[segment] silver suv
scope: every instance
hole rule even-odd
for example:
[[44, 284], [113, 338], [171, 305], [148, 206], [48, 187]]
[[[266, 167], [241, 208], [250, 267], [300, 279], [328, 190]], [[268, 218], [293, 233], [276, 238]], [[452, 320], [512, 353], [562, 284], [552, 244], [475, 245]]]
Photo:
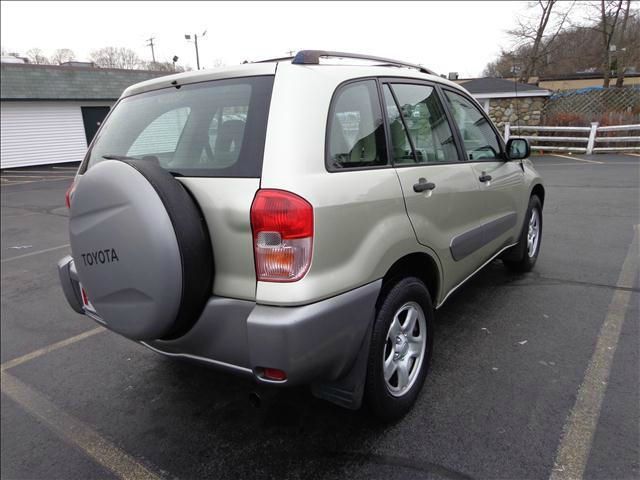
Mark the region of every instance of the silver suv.
[[523, 139], [511, 139], [506, 144], [483, 110], [463, 88], [418, 66], [387, 59], [334, 52], [300, 51], [295, 57], [163, 77], [128, 87], [93, 141], [69, 191], [71, 256], [59, 261], [60, 280], [72, 309], [159, 353], [198, 361], [275, 386], [309, 384], [315, 395], [354, 410], [365, 401], [375, 414], [386, 419], [402, 416], [413, 404], [425, 380], [432, 352], [434, 313], [461, 284], [498, 256], [513, 270], [527, 271], [534, 267], [540, 248], [545, 190], [528, 157], [530, 145]]

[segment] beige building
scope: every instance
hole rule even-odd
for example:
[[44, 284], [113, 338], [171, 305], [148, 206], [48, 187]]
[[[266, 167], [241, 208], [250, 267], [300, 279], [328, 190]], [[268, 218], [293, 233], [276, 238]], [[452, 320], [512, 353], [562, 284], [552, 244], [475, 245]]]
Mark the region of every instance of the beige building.
[[[589, 87], [602, 87], [604, 82], [602, 74], [576, 74], [570, 75], [540, 77], [537, 81], [537, 85], [541, 88], [552, 90], [574, 90]], [[640, 73], [630, 74], [624, 76], [623, 86], [640, 85]], [[616, 77], [610, 78], [610, 85], [615, 85]]]
[[[533, 77], [532, 76], [528, 84], [535, 85], [540, 88], [556, 91], [565, 90], [575, 90], [590, 87], [602, 87], [604, 82], [603, 74], [599, 73], [576, 73], [578, 74], [556, 75]], [[624, 78], [623, 86], [640, 85], [640, 73], [627, 73]], [[614, 86], [616, 82], [616, 76], [610, 78], [610, 85]], [[503, 78], [504, 80], [515, 81], [513, 76], [508, 78]]]

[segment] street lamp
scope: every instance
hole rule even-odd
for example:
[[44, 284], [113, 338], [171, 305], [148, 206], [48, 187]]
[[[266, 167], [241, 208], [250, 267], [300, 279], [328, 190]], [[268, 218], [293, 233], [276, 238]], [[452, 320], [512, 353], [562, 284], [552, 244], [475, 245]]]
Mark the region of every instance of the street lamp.
[[[194, 39], [196, 55], [197, 67], [198, 70], [200, 70], [199, 56], [198, 47], [198, 38], [197, 34], [194, 34]], [[191, 35], [189, 34], [185, 34], [184, 36], [186, 40], [190, 40], [191, 39]], [[205, 36], [207, 32], [207, 30], [206, 30], [201, 34], [201, 38]]]

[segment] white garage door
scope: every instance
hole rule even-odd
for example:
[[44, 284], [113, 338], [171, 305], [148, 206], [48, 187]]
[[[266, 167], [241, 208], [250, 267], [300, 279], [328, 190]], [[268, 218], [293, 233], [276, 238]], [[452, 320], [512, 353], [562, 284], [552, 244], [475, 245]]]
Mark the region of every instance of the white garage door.
[[0, 133], [1, 139], [1, 151], [0, 164], [1, 168], [80, 161], [82, 161], [87, 148], [86, 139], [80, 104], [72, 102], [18, 102], [2, 102], [0, 111], [1, 117]]

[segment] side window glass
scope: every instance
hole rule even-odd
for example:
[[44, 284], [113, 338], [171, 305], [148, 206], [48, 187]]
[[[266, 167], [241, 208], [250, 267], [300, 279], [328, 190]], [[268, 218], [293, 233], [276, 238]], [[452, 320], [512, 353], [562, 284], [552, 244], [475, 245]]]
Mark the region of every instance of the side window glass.
[[384, 98], [386, 109], [387, 118], [389, 123], [393, 158], [394, 164], [411, 164], [415, 163], [415, 159], [410, 141], [406, 132], [404, 124], [400, 116], [400, 112], [394, 99], [389, 86], [384, 84]]
[[[393, 84], [392, 88], [398, 102], [401, 114], [414, 147], [416, 163], [430, 163], [458, 161], [458, 153], [455, 145], [454, 138], [443, 107], [434, 88], [426, 85], [398, 84]], [[393, 120], [390, 118], [390, 126]]]
[[159, 116], [148, 125], [140, 134], [132, 144], [126, 153], [127, 156], [136, 156], [153, 155], [160, 156], [174, 153], [183, 130], [190, 113], [190, 107], [184, 107], [168, 111]]
[[335, 97], [328, 128], [328, 168], [335, 169], [382, 166], [387, 164], [384, 129], [375, 80], [369, 80], [348, 85], [339, 91]]
[[473, 103], [460, 94], [445, 90], [445, 94], [451, 108], [453, 116], [462, 136], [465, 151], [467, 156], [467, 160], [474, 160], [497, 159], [501, 157], [500, 152], [500, 146], [497, 137], [488, 120]]

